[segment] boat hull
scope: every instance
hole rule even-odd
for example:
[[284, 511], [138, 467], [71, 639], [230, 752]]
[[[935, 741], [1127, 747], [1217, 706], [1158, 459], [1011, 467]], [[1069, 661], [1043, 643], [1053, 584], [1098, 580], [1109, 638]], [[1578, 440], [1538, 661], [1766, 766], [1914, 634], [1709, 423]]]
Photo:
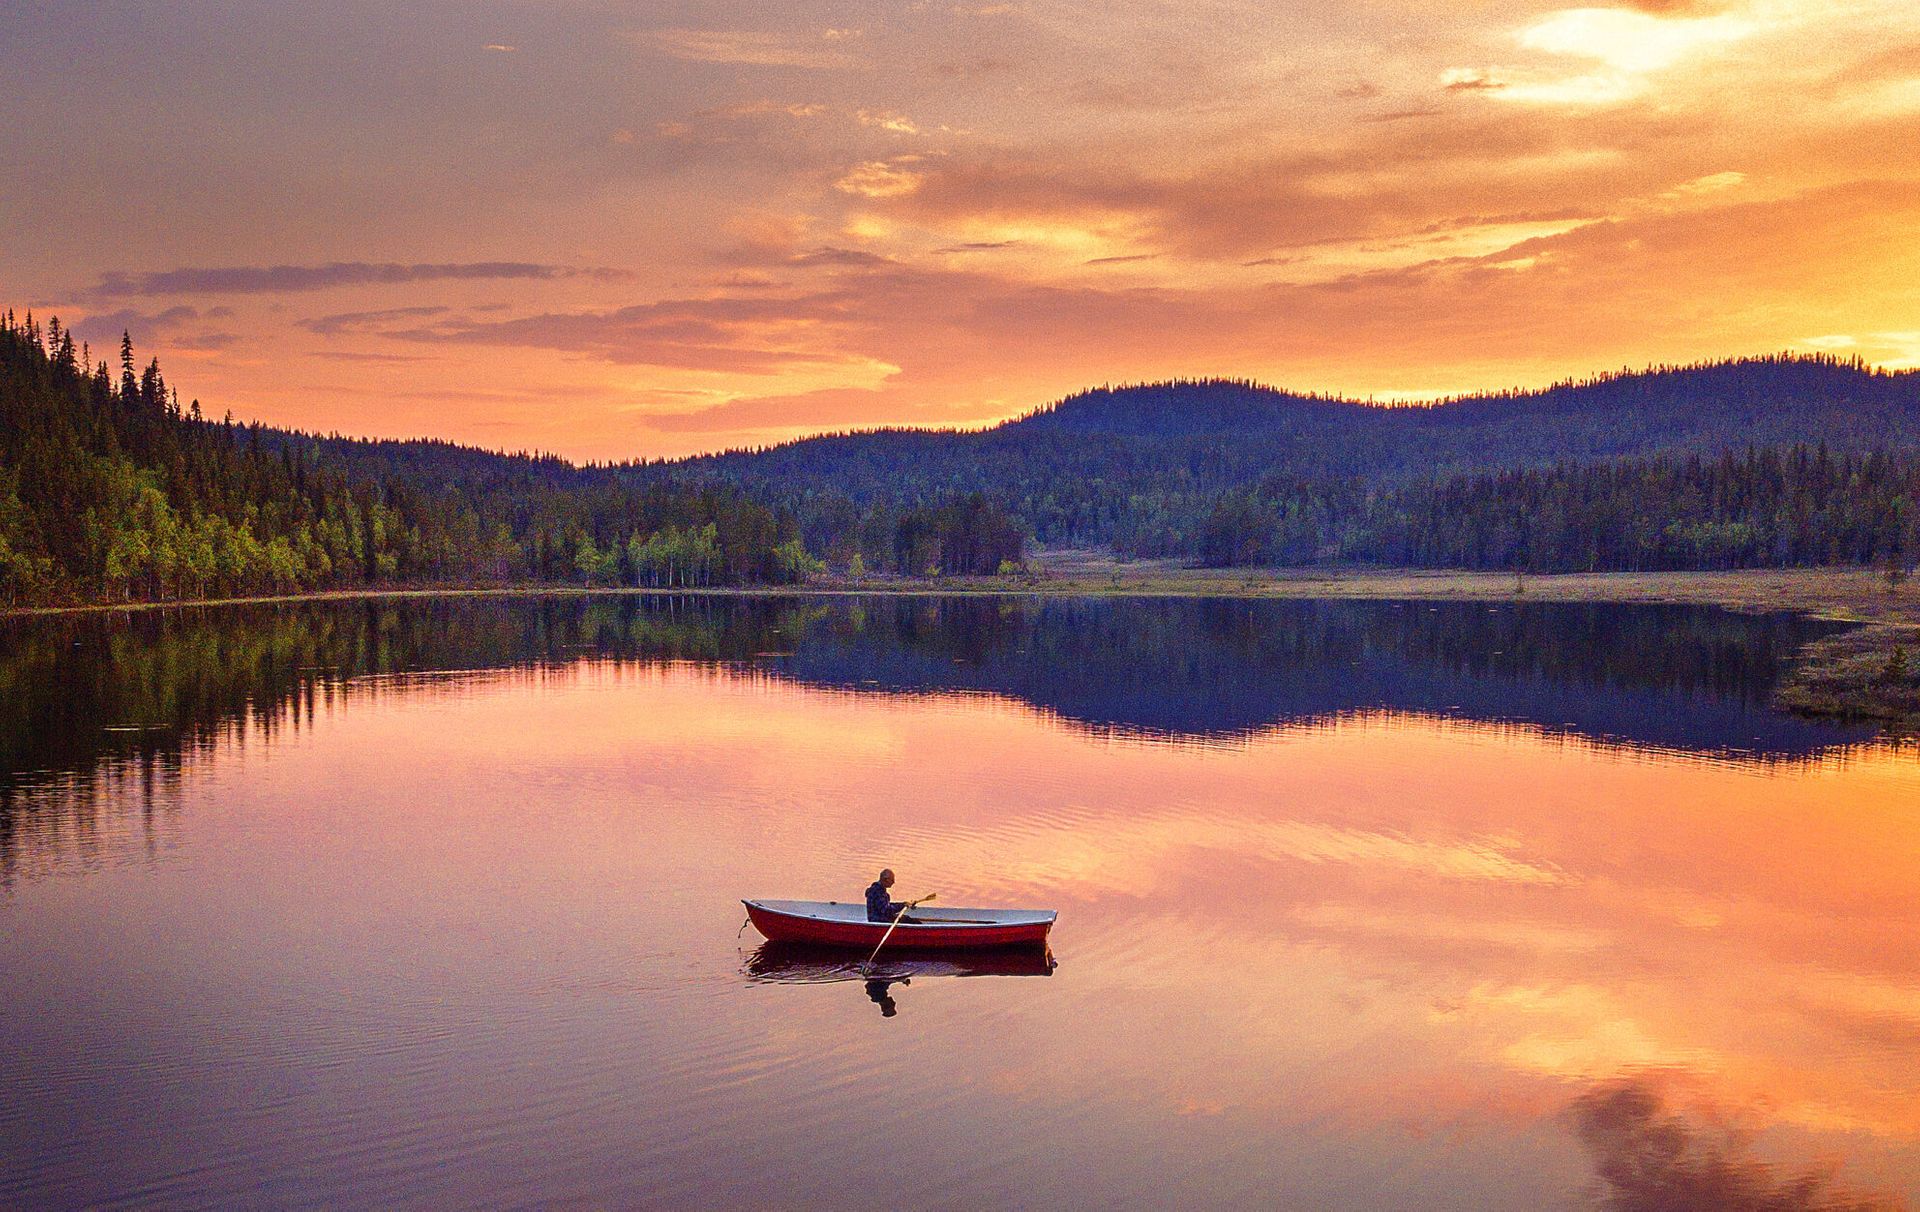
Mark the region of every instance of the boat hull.
[[770, 941], [872, 951], [885, 937], [887, 950], [975, 948], [1044, 947], [1053, 921], [1053, 914], [1028, 914], [1037, 920], [986, 924], [900, 924], [887, 936], [888, 924], [780, 910], [755, 901], [742, 901], [754, 927]]

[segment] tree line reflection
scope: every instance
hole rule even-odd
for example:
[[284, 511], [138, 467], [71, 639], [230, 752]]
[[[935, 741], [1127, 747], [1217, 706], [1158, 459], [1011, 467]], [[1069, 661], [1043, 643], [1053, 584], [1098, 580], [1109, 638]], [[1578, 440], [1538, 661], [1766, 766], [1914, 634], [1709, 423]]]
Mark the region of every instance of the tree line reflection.
[[1073, 728], [1148, 739], [1221, 740], [1378, 710], [1527, 725], [1603, 743], [1769, 760], [1804, 758], [1871, 738], [1871, 730], [1802, 720], [1768, 709], [1767, 696], [1793, 650], [1823, 629], [1805, 621], [1681, 607], [1479, 603], [870, 597], [563, 597], [376, 599], [18, 618], [0, 623], [0, 866], [9, 866], [23, 818], [52, 802], [72, 807], [132, 797], [150, 813], [186, 766], [221, 742], [270, 744], [281, 731], [310, 725], [317, 708], [377, 693], [430, 693], [425, 687], [380, 682], [394, 674], [533, 668], [593, 659], [648, 663], [692, 661], [860, 695], [986, 693], [1027, 703]]

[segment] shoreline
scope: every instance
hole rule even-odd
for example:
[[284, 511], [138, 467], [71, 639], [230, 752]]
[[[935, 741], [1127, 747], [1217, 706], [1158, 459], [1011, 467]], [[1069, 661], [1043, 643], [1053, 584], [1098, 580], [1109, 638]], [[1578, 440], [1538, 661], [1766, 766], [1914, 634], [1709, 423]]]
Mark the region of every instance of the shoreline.
[[0, 607], [0, 618], [322, 601], [408, 599], [435, 597], [753, 597], [814, 596], [1207, 597], [1239, 599], [1472, 600], [1698, 605], [1748, 612], [1788, 612], [1838, 622], [1920, 626], [1920, 580], [1889, 590], [1881, 573], [1855, 567], [1766, 570], [1526, 574], [1435, 569], [1345, 568], [1199, 569], [1158, 561], [1063, 560], [1041, 561], [1030, 575], [941, 578], [868, 577], [856, 581], [827, 575], [797, 584], [666, 588], [535, 583], [491, 585], [462, 584], [350, 588], [245, 596]]
[[1920, 727], [1920, 583], [1888, 587], [1884, 575], [1860, 567], [1696, 572], [1527, 574], [1372, 568], [1314, 569], [1193, 569], [1167, 561], [1123, 562], [1092, 552], [1054, 552], [1041, 555], [1023, 576], [944, 579], [822, 577], [797, 585], [671, 589], [540, 584], [349, 589], [214, 599], [0, 608], [0, 620], [106, 613], [337, 601], [413, 600], [430, 598], [703, 597], [983, 596], [988, 597], [1190, 597], [1287, 600], [1316, 599], [1538, 602], [1709, 606], [1749, 613], [1788, 613], [1850, 626], [1797, 652], [1774, 695], [1776, 706], [1799, 714], [1880, 721], [1900, 730]]

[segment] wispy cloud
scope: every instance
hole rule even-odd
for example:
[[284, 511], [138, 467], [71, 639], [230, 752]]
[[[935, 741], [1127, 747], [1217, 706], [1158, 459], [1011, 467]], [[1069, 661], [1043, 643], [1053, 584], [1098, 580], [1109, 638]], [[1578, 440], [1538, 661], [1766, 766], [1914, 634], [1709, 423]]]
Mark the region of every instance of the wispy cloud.
[[407, 355], [360, 351], [328, 350], [316, 350], [307, 356], [325, 360], [352, 363], [383, 364], [402, 364], [422, 362], [431, 359], [420, 355]]
[[855, 115], [861, 125], [880, 129], [899, 134], [919, 134], [922, 130], [913, 120], [904, 115], [884, 110], [859, 109]]
[[96, 347], [96, 352], [117, 343], [122, 333], [130, 333], [138, 345], [163, 345], [173, 348], [206, 351], [226, 347], [236, 339], [231, 333], [206, 330], [205, 322], [232, 318], [232, 310], [225, 307], [202, 309], [185, 305], [178, 305], [153, 312], [124, 308], [90, 315], [69, 326], [75, 337]]
[[694, 29], [679, 28], [656, 31], [644, 36], [646, 42], [659, 52], [677, 59], [699, 62], [756, 66], [828, 69], [848, 67], [855, 61], [842, 47], [859, 36], [858, 31], [831, 29], [814, 36], [765, 31]]
[[617, 281], [625, 271], [517, 262], [488, 261], [451, 263], [334, 262], [314, 265], [191, 267], [149, 272], [107, 271], [87, 293], [94, 297], [211, 294], [293, 293], [354, 286], [403, 284], [445, 280], [509, 279], [551, 280], [584, 277]]
[[347, 333], [376, 331], [397, 321], [447, 314], [452, 309], [438, 305], [421, 305], [417, 306], [336, 313], [300, 321], [299, 326], [318, 335], [338, 335]]
[[1696, 177], [1691, 181], [1682, 181], [1671, 190], [1677, 194], [1717, 194], [1722, 190], [1726, 190], [1747, 182], [1747, 174], [1727, 172], [1729, 173], [1708, 173], [1703, 177]]
[[818, 116], [825, 112], [827, 107], [821, 103], [803, 102], [780, 102], [768, 99], [734, 103], [698, 111], [696, 117], [744, 118], [766, 115], [777, 115], [795, 118], [808, 118]]
[[1442, 74], [1441, 83], [1443, 88], [1452, 92], [1491, 91], [1506, 88], [1506, 82], [1489, 70], [1473, 68], [1451, 68]]
[[497, 320], [448, 315], [422, 325], [390, 324], [367, 328], [394, 339], [423, 344], [540, 348], [586, 355], [617, 364], [769, 376], [799, 368], [862, 363], [863, 357], [833, 347], [832, 338], [840, 297], [830, 291], [799, 299], [726, 297], [676, 300], [606, 310], [544, 313]]
[[866, 267], [892, 264], [891, 259], [862, 250], [834, 247], [823, 247], [789, 256], [786, 260], [787, 264], [799, 267]]
[[919, 188], [923, 180], [923, 173], [907, 166], [914, 161], [913, 157], [901, 157], [891, 161], [871, 161], [855, 166], [834, 183], [836, 188], [846, 193], [872, 198], [892, 198], [912, 193]]

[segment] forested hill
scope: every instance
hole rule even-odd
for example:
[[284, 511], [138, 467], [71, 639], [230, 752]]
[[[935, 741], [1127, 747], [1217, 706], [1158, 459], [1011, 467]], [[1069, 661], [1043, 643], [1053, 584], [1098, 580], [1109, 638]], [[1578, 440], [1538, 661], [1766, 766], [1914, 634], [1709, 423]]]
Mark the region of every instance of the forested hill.
[[1279, 474], [1310, 479], [1359, 478], [1383, 485], [1411, 478], [1549, 465], [1556, 462], [1670, 454], [1707, 454], [1800, 443], [1851, 453], [1920, 446], [1920, 373], [1886, 373], [1829, 358], [1785, 356], [1606, 376], [1540, 390], [1461, 397], [1421, 406], [1398, 406], [1288, 393], [1242, 381], [1213, 380], [1105, 388], [1080, 393], [1020, 419], [977, 433], [945, 433], [893, 430], [815, 438], [761, 451], [728, 453], [680, 463], [674, 469], [781, 492], [838, 491], [862, 500], [926, 491], [982, 490], [1007, 500], [1047, 539], [1105, 538], [1115, 505], [1135, 495], [1216, 494]]
[[[666, 475], [636, 477], [545, 456], [496, 454], [436, 441], [388, 442], [308, 435], [206, 420], [198, 400], [183, 406], [154, 359], [141, 363], [123, 337], [117, 367], [96, 359], [53, 319], [42, 325], [0, 315], [0, 604], [165, 599], [386, 585], [528, 583], [685, 587], [799, 581], [824, 570], [802, 541], [794, 511], [742, 488]], [[877, 569], [986, 573], [1021, 555], [1023, 535], [996, 506], [979, 498], [939, 501], [923, 509], [881, 507], [851, 516], [833, 542], [842, 554], [866, 549]]]
[[[498, 453], [437, 440], [369, 440], [262, 430], [262, 442], [303, 451], [370, 477], [468, 484], [509, 478], [573, 487], [606, 480], [716, 479], [784, 499], [822, 494], [898, 503], [979, 490], [1001, 499], [1026, 500], [1034, 486], [1068, 498], [1067, 481], [1096, 490], [1252, 487], [1275, 474], [1356, 478], [1376, 483], [1634, 456], [1707, 454], [1800, 444], [1853, 453], [1920, 447], [1920, 373], [1885, 373], [1831, 358], [1786, 356], [1606, 375], [1536, 391], [1491, 393], [1417, 405], [1394, 405], [1288, 392], [1240, 380], [1178, 381], [1087, 390], [985, 431], [879, 430], [808, 438], [766, 449], [583, 469], [551, 455]], [[1032, 509], [1022, 513], [1047, 538], [1076, 538]]]
[[1887, 372], [1827, 357], [1781, 356], [1609, 374], [1541, 389], [1463, 396], [1412, 406], [1291, 393], [1244, 381], [1216, 380], [1110, 387], [1077, 393], [1005, 426], [1020, 431], [1173, 439], [1225, 435], [1285, 435], [1327, 449], [1330, 469], [1348, 434], [1391, 447], [1358, 456], [1390, 463], [1426, 454], [1456, 459], [1461, 466], [1512, 465], [1531, 460], [1628, 455], [1673, 450], [1716, 452], [1726, 447], [1824, 439], [1837, 448], [1868, 449], [1894, 440], [1920, 419], [1920, 374]]
[[190, 597], [396, 584], [574, 583], [665, 587], [801, 581], [818, 574], [974, 575], [1017, 569], [1029, 541], [1088, 543], [1215, 564], [1346, 562], [1536, 570], [1706, 568], [1876, 562], [1904, 570], [1920, 551], [1920, 374], [1889, 374], [1830, 359], [1784, 357], [1617, 375], [1547, 389], [1400, 407], [1295, 395], [1232, 380], [1096, 389], [981, 433], [889, 431], [821, 437], [766, 450], [675, 461], [580, 467], [550, 456], [493, 453], [436, 441], [388, 442], [308, 435], [204, 419], [198, 401], [183, 407], [154, 360], [141, 363], [123, 340], [117, 366], [95, 359], [55, 322], [0, 317], [0, 603]]
[[[1887, 558], [1912, 495], [1905, 480], [1920, 442], [1920, 373], [1888, 373], [1827, 357], [1781, 356], [1613, 374], [1539, 390], [1484, 394], [1410, 407], [1292, 394], [1233, 379], [1097, 388], [986, 431], [962, 433], [891, 430], [820, 437], [760, 451], [737, 451], [628, 473], [698, 477], [794, 503], [804, 523], [828, 500], [901, 505], [944, 494], [980, 492], [1003, 505], [1043, 543], [1108, 544], [1127, 554], [1184, 556], [1214, 563], [1355, 559], [1553, 567], [1682, 567]], [[1502, 513], [1524, 482], [1528, 492], [1558, 494], [1546, 516], [1597, 529], [1549, 546], [1526, 521]], [[1442, 502], [1475, 501], [1479, 523], [1433, 515]], [[1750, 474], [1775, 477], [1755, 484], [1715, 460], [1761, 454]], [[1851, 475], [1855, 488], [1847, 542], [1833, 538]], [[1538, 474], [1491, 490], [1475, 478], [1521, 470]], [[1818, 525], [1781, 520], [1824, 510]]]

